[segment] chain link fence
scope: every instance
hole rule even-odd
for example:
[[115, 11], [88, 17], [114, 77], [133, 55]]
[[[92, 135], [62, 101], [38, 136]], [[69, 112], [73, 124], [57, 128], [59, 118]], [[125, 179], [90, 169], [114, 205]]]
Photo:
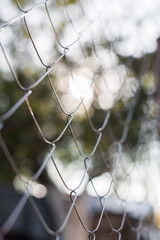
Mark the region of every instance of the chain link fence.
[[[146, 184], [145, 166], [152, 164], [147, 156], [152, 154], [148, 143], [149, 139], [154, 139], [154, 144], [158, 144], [158, 135], [156, 129], [157, 106], [154, 100], [154, 95], [156, 91], [156, 84], [154, 80], [153, 67], [155, 63], [153, 59], [155, 53], [147, 53], [139, 57], [121, 55], [115, 51], [121, 41], [117, 36], [114, 40], [106, 37], [114, 35], [105, 19], [111, 4], [107, 1], [99, 4], [93, 1], [29, 1], [25, 2], [16, 0], [11, 2], [2, 0], [0, 33], [1, 61], [0, 73], [1, 89], [0, 119], [1, 175], [1, 194], [0, 199], [1, 217], [0, 239], [120, 239], [155, 239], [159, 239], [158, 230], [155, 226], [152, 206], [146, 203], [147, 197], [153, 194], [151, 188], [149, 192], [141, 186]], [[153, 150], [158, 151], [158, 145]]]

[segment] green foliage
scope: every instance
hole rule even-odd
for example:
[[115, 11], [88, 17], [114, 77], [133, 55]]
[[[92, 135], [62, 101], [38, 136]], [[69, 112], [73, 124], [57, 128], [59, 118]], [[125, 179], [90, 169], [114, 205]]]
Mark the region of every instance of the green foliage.
[[[34, 174], [42, 163], [44, 156], [48, 150], [48, 146], [44, 142], [36, 127], [32, 117], [25, 103], [5, 122], [2, 131], [3, 136], [8, 148], [21, 172], [26, 176]], [[38, 123], [47, 139], [51, 141], [55, 140], [63, 130], [67, 122], [67, 117], [62, 112], [54, 95], [49, 86], [48, 80], [46, 77], [33, 91], [29, 99], [30, 104]], [[92, 175], [96, 176], [109, 169], [111, 158], [109, 155], [108, 150], [113, 144], [121, 139], [125, 125], [128, 124], [126, 120], [130, 104], [132, 98], [128, 98], [125, 104], [121, 97], [116, 103], [111, 111], [111, 117], [108, 125], [103, 132], [103, 138], [93, 158], [93, 170]], [[44, 72], [38, 67], [33, 67], [34, 64], [27, 59], [27, 53], [24, 48], [24, 54], [20, 53], [21, 57], [27, 61], [26, 66], [22, 67], [21, 62], [21, 58], [18, 58], [17, 49], [18, 43], [22, 40], [25, 48], [28, 45], [24, 44], [29, 40], [24, 24], [16, 28], [14, 33], [16, 41], [9, 45], [10, 51], [10, 55], [17, 63], [15, 71], [17, 76], [23, 86], [26, 87], [35, 82]], [[138, 142], [138, 133], [141, 127], [141, 121], [145, 114], [142, 110], [142, 104], [148, 104], [148, 96], [154, 93], [154, 87], [155, 85], [152, 70], [152, 64], [149, 64], [147, 72], [145, 76], [142, 80], [142, 88], [135, 109], [132, 120], [129, 124], [129, 132], [127, 140], [124, 144], [124, 148], [130, 148], [135, 149]], [[1, 115], [9, 109], [23, 96], [23, 92], [19, 89], [14, 79], [10, 75], [11, 81], [8, 81], [8, 72], [4, 73], [2, 68], [0, 71], [0, 113]], [[90, 154], [94, 147], [98, 136], [92, 129], [85, 115], [83, 115], [80, 122], [73, 121], [71, 125], [75, 134], [76, 139], [83, 154]], [[55, 155], [66, 164], [78, 159], [80, 156], [73, 139], [69, 127], [63, 137], [63, 141], [59, 141], [56, 145]], [[154, 54], [147, 55], [139, 59], [132, 56], [126, 57], [122, 56], [115, 52], [119, 62], [127, 67], [130, 76], [133, 76], [139, 80], [142, 73], [142, 65], [148, 58], [152, 58]], [[0, 154], [1, 161], [0, 168], [0, 181], [9, 181], [15, 177], [15, 175], [9, 165], [2, 151]], [[106, 111], [98, 109], [98, 107], [93, 105], [91, 120], [96, 129], [100, 128], [103, 124], [106, 113]], [[56, 66], [51, 77], [58, 96], [61, 100], [66, 93], [57, 88], [59, 78], [64, 77], [63, 74], [56, 76], [56, 69], [60, 72], [63, 70]], [[93, 44], [88, 42], [83, 48], [88, 58], [92, 58], [94, 54]], [[101, 45], [104, 49], [112, 46], [115, 42], [102, 39]], [[66, 22], [62, 21], [58, 27], [58, 33], [62, 34], [66, 26]], [[77, 0], [68, 0], [66, 4], [76, 4]], [[73, 70], [78, 64], [73, 61], [71, 67]], [[44, 173], [41, 177], [47, 180], [47, 173]], [[64, 5], [63, 1], [56, 2], [59, 6]], [[68, 68], [66, 59], [64, 57], [62, 61]], [[59, 49], [58, 43], [55, 43], [55, 50]], [[18, 1], [25, 8], [24, 1]], [[12, 1], [14, 5], [16, 1]], [[108, 168], [106, 167], [108, 163]]]
[[61, 1], [57, 1], [57, 4], [60, 6], [64, 6], [65, 4], [69, 5], [72, 4], [76, 4], [77, 2], [77, 0], [67, 0], [63, 1], [65, 0], [59, 0]]

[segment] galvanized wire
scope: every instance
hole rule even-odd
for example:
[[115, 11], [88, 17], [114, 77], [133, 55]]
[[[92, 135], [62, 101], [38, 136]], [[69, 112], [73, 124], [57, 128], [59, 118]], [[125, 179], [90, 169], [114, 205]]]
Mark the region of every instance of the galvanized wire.
[[[103, 73], [104, 65], [96, 49], [96, 43], [93, 35], [94, 27], [93, 25], [95, 21], [101, 22], [102, 16], [98, 13], [97, 17], [92, 21], [88, 21], [82, 5], [80, 1], [77, 2], [83, 17], [88, 24], [80, 31], [76, 28], [68, 10], [68, 6], [65, 0], [64, 1], [64, 8], [67, 18], [73, 29], [77, 33], [77, 38], [73, 40], [67, 45], [62, 44], [52, 20], [48, 5], [49, 0], [45, 0], [34, 6], [28, 9], [24, 10], [21, 6], [19, 2], [15, 0], [16, 5], [20, 12], [20, 14], [0, 26], [0, 33], [8, 27], [16, 23], [23, 18], [24, 25], [28, 33], [31, 43], [44, 71], [43, 75], [38, 78], [35, 82], [27, 87], [24, 87], [16, 75], [16, 71], [12, 66], [6, 53], [5, 44], [0, 42], [1, 49], [11, 74], [18, 87], [22, 90], [22, 97], [6, 112], [0, 116], [1, 130], [2, 130], [6, 120], [12, 116], [22, 104], [26, 104], [28, 110], [32, 118], [32, 120], [42, 140], [48, 147], [48, 154], [35, 174], [28, 180], [23, 177], [4, 139], [0, 133], [0, 146], [14, 173], [26, 187], [26, 192], [3, 224], [0, 230], [2, 237], [9, 233], [15, 224], [17, 219], [21, 213], [27, 201], [29, 201], [39, 220], [46, 231], [49, 234], [57, 239], [60, 239], [60, 234], [65, 231], [66, 226], [70, 219], [72, 212], [75, 211], [77, 217], [84, 230], [87, 232], [89, 239], [96, 239], [96, 233], [99, 229], [103, 218], [106, 218], [111, 231], [117, 234], [119, 240], [121, 239], [121, 231], [123, 228], [127, 217], [126, 204], [127, 200], [120, 197], [116, 189], [115, 178], [115, 174], [117, 166], [120, 162], [123, 149], [123, 145], [127, 139], [129, 133], [129, 129], [133, 118], [135, 109], [141, 92], [141, 83], [133, 98], [129, 106], [127, 116], [122, 125], [122, 134], [120, 139], [112, 138], [113, 142], [117, 149], [117, 153], [112, 165], [106, 168], [111, 178], [109, 187], [104, 195], [100, 195], [95, 185], [89, 170], [94, 156], [96, 157], [96, 152], [99, 150], [103, 159], [103, 154], [101, 150], [101, 143], [105, 130], [110, 128], [110, 117], [112, 113], [111, 110], [105, 111], [105, 116], [100, 127], [96, 128], [91, 118], [84, 101], [85, 97], [81, 98], [75, 109], [71, 112], [66, 111], [53, 83], [51, 75], [52, 70], [56, 71], [57, 64], [65, 58], [70, 72], [70, 76], [74, 81], [74, 75], [68, 59], [68, 52], [79, 43], [79, 47], [85, 60], [87, 59], [87, 54], [85, 51], [81, 42], [82, 38], [90, 31], [91, 33], [90, 38], [92, 51], [99, 62], [98, 70], [95, 68], [90, 87], [91, 88], [100, 77], [105, 83], [105, 77]], [[54, 167], [58, 174], [61, 181], [64, 186], [70, 193], [70, 207], [60, 227], [55, 231], [50, 228], [47, 224], [31, 195], [31, 190], [33, 182], [37, 181], [42, 173], [45, 169], [50, 158]], [[57, 138], [50, 140], [45, 136], [30, 102], [30, 95], [34, 95], [35, 88], [47, 77], [51, 91], [55, 97], [60, 110], [66, 117], [66, 123], [63, 129]], [[27, 16], [39, 7], [43, 7], [43, 11], [47, 12], [47, 19], [51, 26], [57, 42], [63, 52], [56, 60], [48, 65], [44, 60], [40, 54], [27, 21]], [[57, 146], [57, 142], [63, 141], [63, 135], [69, 130], [70, 136], [74, 142], [79, 155], [84, 160], [82, 160], [84, 167], [82, 176], [77, 186], [72, 189], [68, 184], [57, 165], [54, 155], [55, 150]], [[77, 192], [83, 183], [86, 176], [88, 174], [88, 179], [99, 201], [101, 208], [98, 221], [95, 227], [90, 229], [84, 221], [80, 213], [76, 204], [78, 196]], [[84, 154], [78, 141], [72, 125], [73, 120], [80, 107], [84, 109], [89, 126], [93, 133], [95, 133], [95, 143], [90, 153]], [[121, 203], [123, 211], [120, 227], [116, 229], [110, 220], [106, 208], [106, 204], [111, 188], [114, 188], [115, 194], [117, 198]], [[131, 227], [131, 229], [137, 233], [137, 240], [140, 240], [140, 233], [143, 223], [143, 219], [139, 219], [139, 224], [137, 228]], [[141, 76], [138, 77], [141, 79], [147, 68], [145, 61], [144, 64], [141, 68]], [[117, 99], [115, 95], [114, 104]], [[122, 122], [118, 119], [119, 124]]]

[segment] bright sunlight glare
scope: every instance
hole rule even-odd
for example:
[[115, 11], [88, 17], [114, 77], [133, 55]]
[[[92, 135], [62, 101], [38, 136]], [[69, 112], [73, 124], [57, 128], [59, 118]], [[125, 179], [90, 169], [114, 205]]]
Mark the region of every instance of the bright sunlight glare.
[[93, 95], [91, 87], [92, 84], [90, 79], [86, 77], [80, 76], [76, 76], [75, 78], [74, 76], [74, 80], [71, 76], [70, 81], [70, 89], [73, 96], [77, 99], [83, 99], [83, 98], [86, 100], [84, 101], [92, 99]]

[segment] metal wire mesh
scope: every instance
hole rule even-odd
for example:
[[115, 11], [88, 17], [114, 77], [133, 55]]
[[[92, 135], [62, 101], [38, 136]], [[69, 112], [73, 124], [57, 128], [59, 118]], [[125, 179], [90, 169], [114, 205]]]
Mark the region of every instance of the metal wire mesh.
[[[117, 115], [118, 125], [121, 126], [121, 136], [118, 138], [114, 136], [112, 128], [110, 124], [112, 115], [117, 114], [116, 110], [112, 111], [117, 101], [124, 82], [123, 76], [120, 81], [121, 85], [116, 93], [110, 91], [113, 97], [112, 107], [101, 110], [104, 116], [99, 127], [95, 126], [90, 112], [85, 101], [89, 89], [93, 91], [96, 97], [98, 96], [98, 87], [100, 83], [106, 84], [105, 79], [105, 72], [110, 70], [105, 67], [105, 58], [101, 57], [96, 45], [100, 44], [93, 32], [97, 30], [96, 23], [103, 32], [103, 14], [105, 14], [105, 10], [97, 11], [97, 15], [91, 19], [87, 18], [83, 4], [78, 0], [76, 5], [84, 22], [83, 27], [78, 27], [72, 18], [69, 9], [69, 5], [65, 0], [60, 3], [61, 7], [64, 11], [66, 18], [76, 37], [69, 36], [69, 43], [62, 41], [52, 19], [49, 2], [48, 0], [37, 3], [31, 3], [31, 7], [25, 6], [24, 9], [21, 5], [21, 1], [15, 0], [15, 6], [19, 12], [17, 16], [0, 25], [0, 33], [5, 35], [6, 29], [11, 28], [19, 23], [23, 25], [27, 34], [25, 39], [29, 40], [32, 46], [32, 50], [39, 60], [40, 66], [37, 65], [37, 72], [40, 72], [40, 76], [36, 80], [24, 81], [18, 77], [11, 60], [11, 55], [7, 52], [6, 43], [1, 40], [0, 44], [3, 55], [11, 75], [21, 92], [21, 96], [8, 111], [4, 112], [0, 117], [0, 123], [1, 131], [5, 131], [5, 124], [7, 120], [11, 118], [22, 105], [26, 105], [25, 111], [28, 111], [31, 117], [40, 138], [47, 145], [48, 153], [41, 164], [39, 168], [30, 179], [26, 179], [19, 169], [14, 158], [9, 149], [8, 144], [3, 137], [3, 133], [0, 134], [0, 146], [14, 173], [25, 186], [25, 192], [19, 201], [1, 227], [0, 232], [1, 232], [0, 239], [4, 239], [10, 233], [27, 202], [29, 201], [42, 226], [49, 235], [56, 239], [60, 239], [62, 233], [65, 233], [66, 227], [70, 220], [71, 214], [76, 213], [76, 217], [84, 230], [87, 234], [89, 239], [96, 239], [96, 235], [102, 224], [102, 220], [105, 219], [106, 225], [109, 230], [110, 236], [114, 235], [114, 239], [122, 239], [121, 231], [123, 230], [126, 221], [128, 221], [128, 206], [127, 197], [122, 198], [118, 193], [116, 184], [115, 175], [121, 165], [121, 161], [124, 143], [127, 141], [131, 123], [133, 121], [135, 109], [141, 93], [142, 85], [142, 79], [149, 65], [149, 61], [145, 61], [141, 64], [138, 76], [139, 81], [138, 86], [129, 102], [125, 119], [123, 120]], [[34, 182], [38, 181], [41, 175], [45, 170], [49, 161], [51, 161], [62, 183], [70, 195], [70, 206], [60, 226], [55, 230], [49, 227], [46, 220], [37, 205], [32, 195], [32, 189]], [[92, 64], [92, 75], [89, 85], [83, 91], [77, 102], [70, 101], [69, 111], [65, 109], [66, 105], [57, 92], [57, 88], [54, 84], [53, 71], [55, 75], [59, 70], [58, 64], [65, 60], [65, 67], [69, 73], [71, 79], [75, 83], [74, 63], [79, 67], [87, 65], [88, 56], [84, 46], [88, 46], [92, 51], [96, 64]], [[58, 135], [52, 139], [48, 138], [45, 135], [36, 115], [33, 107], [34, 101], [30, 101], [31, 96], [35, 94], [36, 88], [43, 83], [47, 85], [49, 83], [50, 92], [55, 96], [52, 100], [66, 120], [65, 124]], [[75, 145], [74, 147], [78, 153], [78, 157], [83, 163], [83, 173], [76, 187], [71, 188], [61, 172], [58, 166], [55, 156], [55, 152], [58, 144], [64, 142], [64, 135], [72, 139]], [[52, 34], [59, 49], [55, 55], [55, 59], [47, 62], [41, 55], [41, 50], [35, 39], [28, 23], [28, 16], [39, 8], [45, 13], [46, 18], [51, 27]], [[79, 197], [78, 191], [85, 182], [86, 187], [89, 181], [99, 201], [99, 215], [96, 223], [94, 227], [88, 227], [89, 224], [85, 222], [82, 215], [77, 206], [77, 200]], [[78, 120], [76, 115], [81, 109], [84, 113], [89, 126], [95, 139], [94, 144], [86, 154], [83, 150], [73, 125]], [[120, 221], [120, 225], [115, 227], [111, 220], [107, 210], [109, 196], [112, 187], [114, 190], [115, 197], [120, 203], [120, 208], [122, 211], [122, 217]], [[94, 174], [100, 175], [105, 172], [109, 173], [110, 183], [105, 194], [101, 195], [98, 188], [94, 185]], [[139, 209], [136, 208], [132, 211], [138, 215], [138, 224], [135, 228], [130, 221], [130, 228], [135, 234], [135, 240], [141, 239], [142, 229], [144, 225], [145, 217], [138, 213]], [[110, 143], [114, 145], [116, 150], [112, 162], [106, 160], [105, 154], [102, 149], [106, 146], [105, 140], [106, 130], [110, 135]], [[93, 159], [100, 156], [103, 161], [104, 167], [100, 169], [100, 173], [96, 173], [96, 169], [92, 172]], [[136, 166], [136, 161], [134, 161], [133, 168], [130, 173], [124, 173], [127, 182], [129, 183], [131, 173]], [[73, 59], [75, 51], [79, 51], [82, 57], [74, 62]], [[129, 66], [133, 63], [133, 59], [128, 57], [127, 64]], [[129, 75], [129, 68], [125, 68], [126, 73], [125, 78]], [[94, 108], [94, 111], [100, 111], [100, 108]], [[106, 46], [106, 51], [109, 51], [110, 46]], [[106, 41], [100, 37], [102, 44]], [[57, 10], [53, 7], [52, 13]], [[87, 34], [89, 41], [85, 39]], [[17, 43], [17, 49], [21, 47]], [[55, 124], [55, 128], [58, 128], [58, 124]], [[86, 177], [89, 177], [86, 184]], [[71, 93], [66, 96], [69, 98]], [[19, 68], [22, 62], [19, 62]], [[136, 134], [140, 136], [141, 132]], [[138, 142], [137, 146], [141, 145]], [[40, 29], [37, 31], [44, 31]]]

